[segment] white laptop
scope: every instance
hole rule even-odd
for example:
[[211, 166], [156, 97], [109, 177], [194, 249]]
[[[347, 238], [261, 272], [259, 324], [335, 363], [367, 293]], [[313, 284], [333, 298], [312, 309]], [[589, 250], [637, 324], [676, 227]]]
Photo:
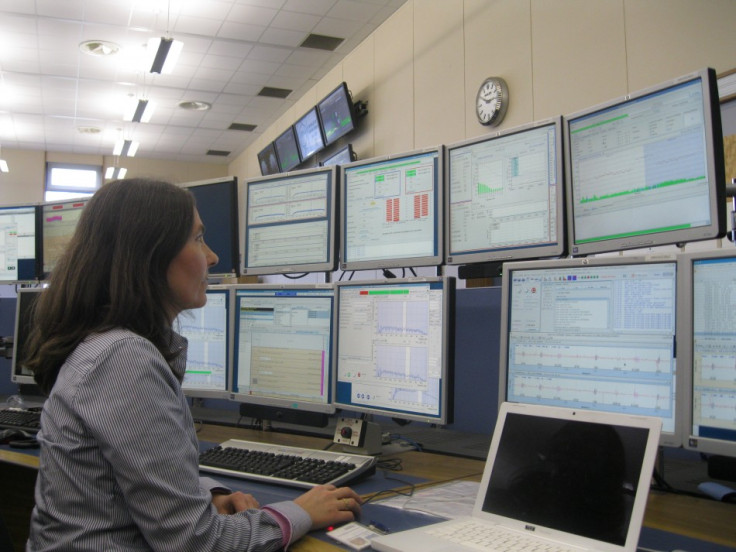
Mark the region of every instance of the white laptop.
[[[455, 552], [484, 550], [483, 539], [493, 544], [487, 550], [524, 550], [524, 548], [500, 547], [502, 540], [547, 544], [552, 551], [635, 552], [640, 532], [659, 441], [661, 421], [657, 418], [512, 403], [502, 403], [482, 479], [471, 516], [372, 538], [372, 548], [382, 552]], [[487, 531], [497, 531], [505, 536], [484, 536]], [[469, 524], [470, 528], [458, 530], [456, 524]]]

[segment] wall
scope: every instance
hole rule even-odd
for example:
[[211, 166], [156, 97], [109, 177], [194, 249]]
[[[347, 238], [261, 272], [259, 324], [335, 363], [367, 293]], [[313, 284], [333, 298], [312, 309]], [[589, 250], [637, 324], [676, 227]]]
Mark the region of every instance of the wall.
[[501, 130], [554, 115], [569, 113], [678, 76], [708, 65], [720, 73], [735, 67], [736, 35], [731, 27], [736, 18], [736, 1], [726, 0], [410, 0], [342, 61], [228, 167], [230, 173], [242, 179], [260, 176], [255, 154], [343, 80], [347, 82], [356, 100], [367, 101], [369, 113], [349, 139], [360, 159], [470, 138], [490, 131], [475, 121], [474, 102], [477, 88], [486, 76], [497, 75], [507, 79], [512, 100]]

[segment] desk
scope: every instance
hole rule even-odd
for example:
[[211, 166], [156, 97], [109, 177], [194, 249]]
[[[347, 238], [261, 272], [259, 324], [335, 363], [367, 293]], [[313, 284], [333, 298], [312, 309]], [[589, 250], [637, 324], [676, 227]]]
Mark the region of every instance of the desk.
[[[736, 548], [736, 505], [721, 503], [709, 500], [652, 491], [649, 496], [644, 524], [648, 535], [658, 530], [729, 547]], [[401, 454], [403, 469], [401, 473], [426, 480], [420, 487], [460, 479], [479, 481], [482, 474], [484, 462], [477, 460], [412, 451]], [[3, 487], [3, 504], [16, 504], [32, 500], [33, 471], [38, 468], [38, 459], [35, 455], [0, 447], [0, 473], [4, 484], [11, 477], [16, 477], [19, 470], [32, 475], [23, 481], [14, 481], [12, 487]], [[231, 438], [268, 441], [286, 445], [304, 446], [323, 448], [329, 444], [329, 439], [306, 436], [259, 431], [204, 424], [199, 429], [198, 435], [201, 441], [221, 442]], [[295, 552], [339, 551], [343, 549], [308, 535], [291, 548]], [[11, 533], [15, 533], [23, 527], [11, 527]], [[697, 552], [691, 546], [690, 552]]]

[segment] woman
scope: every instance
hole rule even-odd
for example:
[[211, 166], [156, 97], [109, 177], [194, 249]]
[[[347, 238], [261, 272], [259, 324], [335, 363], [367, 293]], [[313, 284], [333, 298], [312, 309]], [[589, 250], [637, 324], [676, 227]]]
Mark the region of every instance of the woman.
[[218, 259], [203, 241], [204, 229], [190, 192], [160, 181], [130, 180], [111, 182], [96, 193], [83, 212], [73, 238], [54, 271], [49, 288], [39, 298], [35, 315], [35, 328], [29, 339], [28, 361], [42, 390], [47, 394], [38, 437], [42, 450], [27, 550], [137, 550], [275, 550], [286, 546], [310, 530], [354, 519], [361, 499], [350, 488], [316, 487], [296, 499], [260, 508], [253, 496], [231, 492], [198, 473], [198, 445], [186, 399], [180, 387], [186, 364], [186, 340], [172, 331], [172, 322], [182, 310], [204, 306], [208, 270]]

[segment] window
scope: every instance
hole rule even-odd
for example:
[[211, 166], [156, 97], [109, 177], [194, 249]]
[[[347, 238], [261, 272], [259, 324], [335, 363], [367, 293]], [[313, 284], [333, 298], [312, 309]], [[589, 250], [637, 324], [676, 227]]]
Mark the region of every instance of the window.
[[101, 166], [48, 162], [47, 167], [45, 201], [53, 201], [92, 195], [102, 184], [102, 170]]

